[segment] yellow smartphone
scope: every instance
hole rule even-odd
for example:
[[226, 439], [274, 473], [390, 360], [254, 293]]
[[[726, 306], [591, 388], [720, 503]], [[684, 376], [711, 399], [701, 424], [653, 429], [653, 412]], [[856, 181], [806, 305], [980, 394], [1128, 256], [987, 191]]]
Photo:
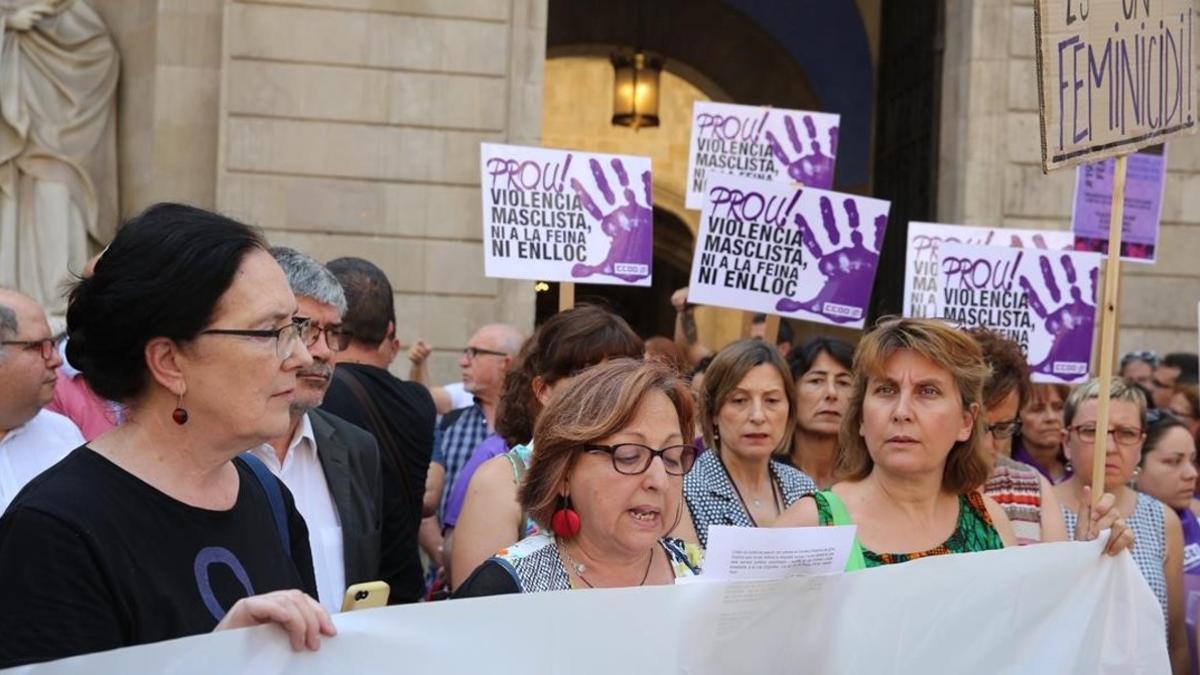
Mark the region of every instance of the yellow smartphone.
[[348, 587], [345, 593], [341, 611], [346, 612], [361, 609], [367, 609], [387, 606], [391, 586], [384, 581], [372, 581], [352, 585]]

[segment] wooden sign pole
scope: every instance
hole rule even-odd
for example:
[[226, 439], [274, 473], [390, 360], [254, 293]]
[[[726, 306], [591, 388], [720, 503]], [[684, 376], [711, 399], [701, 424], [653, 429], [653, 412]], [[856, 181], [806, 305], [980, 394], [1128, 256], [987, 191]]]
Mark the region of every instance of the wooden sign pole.
[[769, 345], [776, 345], [779, 329], [781, 319], [779, 315], [773, 314], [767, 314], [763, 339]]
[[572, 282], [559, 282], [559, 312], [565, 311], [574, 308], [575, 304], [575, 284]]
[[1100, 348], [1098, 358], [1099, 393], [1096, 424], [1097, 434], [1094, 449], [1091, 482], [1091, 497], [1094, 504], [1104, 492], [1105, 456], [1107, 451], [1110, 398], [1110, 382], [1112, 377], [1117, 344], [1118, 309], [1120, 281], [1123, 208], [1126, 179], [1127, 155], [1121, 155], [1115, 159], [1107, 258], [1102, 299]]
[[[774, 346], [778, 335], [781, 316], [774, 314], [766, 314], [766, 320], [764, 328], [763, 340]], [[741, 338], [745, 339], [750, 338], [752, 330], [754, 312], [745, 311], [743, 314]]]

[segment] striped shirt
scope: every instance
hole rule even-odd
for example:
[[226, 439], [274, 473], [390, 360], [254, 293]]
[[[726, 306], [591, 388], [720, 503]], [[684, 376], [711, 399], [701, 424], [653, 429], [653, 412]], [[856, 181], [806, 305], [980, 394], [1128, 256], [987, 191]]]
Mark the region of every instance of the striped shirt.
[[1036, 468], [998, 454], [995, 466], [983, 489], [983, 494], [997, 503], [1004, 511], [1011, 523], [1019, 545], [1038, 543], [1042, 542], [1041, 519], [1042, 499], [1040, 473]]

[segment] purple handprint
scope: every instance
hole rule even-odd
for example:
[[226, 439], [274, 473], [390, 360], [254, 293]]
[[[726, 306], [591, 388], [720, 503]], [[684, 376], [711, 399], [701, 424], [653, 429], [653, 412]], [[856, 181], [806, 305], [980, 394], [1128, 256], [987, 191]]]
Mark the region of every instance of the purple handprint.
[[831, 189], [833, 182], [834, 160], [836, 156], [838, 137], [838, 126], [832, 126], [829, 132], [830, 140], [830, 154], [826, 155], [822, 153], [815, 123], [811, 115], [805, 115], [803, 119], [808, 135], [811, 154], [806, 154], [806, 149], [800, 138], [792, 118], [788, 116], [784, 117], [785, 127], [792, 146], [799, 156], [792, 160], [770, 130], [765, 134], [774, 155], [786, 167], [790, 177], [803, 185], [823, 189]]
[[[1032, 237], [1033, 248], [1045, 250], [1049, 248], [1043, 235], [1039, 234], [1034, 234]], [[1024, 241], [1016, 234], [1010, 236], [1010, 248], [1024, 248]]]
[[[803, 214], [796, 213], [794, 221], [801, 230], [804, 247], [818, 260], [818, 269], [827, 279], [816, 297], [808, 301], [799, 301], [788, 298], [780, 298], [775, 306], [778, 311], [788, 313], [804, 310], [824, 316], [837, 323], [855, 322], [862, 318], [862, 308], [870, 294], [879, 255], [865, 247], [857, 204], [853, 198], [847, 198], [843, 202], [850, 229], [850, 245], [825, 254]], [[841, 236], [830, 198], [822, 196], [819, 201], [825, 233], [834, 247], [841, 243]], [[875, 251], [880, 250], [888, 216], [882, 213], [875, 218], [873, 241]]]
[[577, 179], [571, 179], [571, 185], [589, 214], [600, 222], [602, 230], [611, 240], [609, 251], [604, 260], [597, 265], [576, 264], [572, 269], [572, 277], [583, 278], [598, 274], [613, 276], [627, 282], [635, 282], [649, 276], [653, 242], [651, 174], [646, 170], [641, 176], [646, 205], [638, 204], [625, 167], [619, 159], [613, 158], [610, 163], [622, 189], [625, 204], [617, 206], [617, 199], [599, 161], [592, 159], [589, 163], [595, 183], [610, 210], [605, 214]]
[[[1061, 255], [1060, 261], [1068, 283], [1070, 300], [1050, 313], [1027, 278], [1022, 275], [1020, 282], [1034, 311], [1044, 322], [1045, 329], [1053, 336], [1052, 345], [1044, 359], [1039, 363], [1032, 366], [1035, 371], [1048, 374], [1061, 375], [1054, 370], [1055, 363], [1078, 363], [1088, 361], [1092, 343], [1095, 306], [1085, 300], [1078, 284], [1078, 275], [1070, 255]], [[1063, 295], [1048, 257], [1040, 257], [1039, 264], [1041, 274], [1050, 298], [1056, 306], [1063, 301]], [[1092, 297], [1095, 297], [1098, 268], [1093, 268], [1090, 277]]]

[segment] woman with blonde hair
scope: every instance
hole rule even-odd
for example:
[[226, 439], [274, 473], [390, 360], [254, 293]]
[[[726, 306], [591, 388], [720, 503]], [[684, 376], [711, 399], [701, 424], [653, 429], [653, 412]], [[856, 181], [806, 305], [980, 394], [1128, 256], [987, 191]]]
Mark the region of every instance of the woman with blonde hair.
[[[928, 556], [998, 549], [1016, 542], [1010, 522], [1001, 507], [978, 491], [990, 474], [981, 444], [986, 425], [982, 414], [983, 386], [990, 373], [979, 345], [968, 334], [934, 319], [885, 319], [860, 341], [854, 360], [854, 386], [847, 418], [841, 430], [842, 452], [836, 472], [841, 482], [794, 505], [776, 524], [782, 526], [857, 524], [858, 532], [847, 570], [902, 562]], [[1118, 521], [1108, 545], [1110, 553], [1128, 546], [1131, 540]], [[1094, 512], [1089, 535], [1109, 522]]]

